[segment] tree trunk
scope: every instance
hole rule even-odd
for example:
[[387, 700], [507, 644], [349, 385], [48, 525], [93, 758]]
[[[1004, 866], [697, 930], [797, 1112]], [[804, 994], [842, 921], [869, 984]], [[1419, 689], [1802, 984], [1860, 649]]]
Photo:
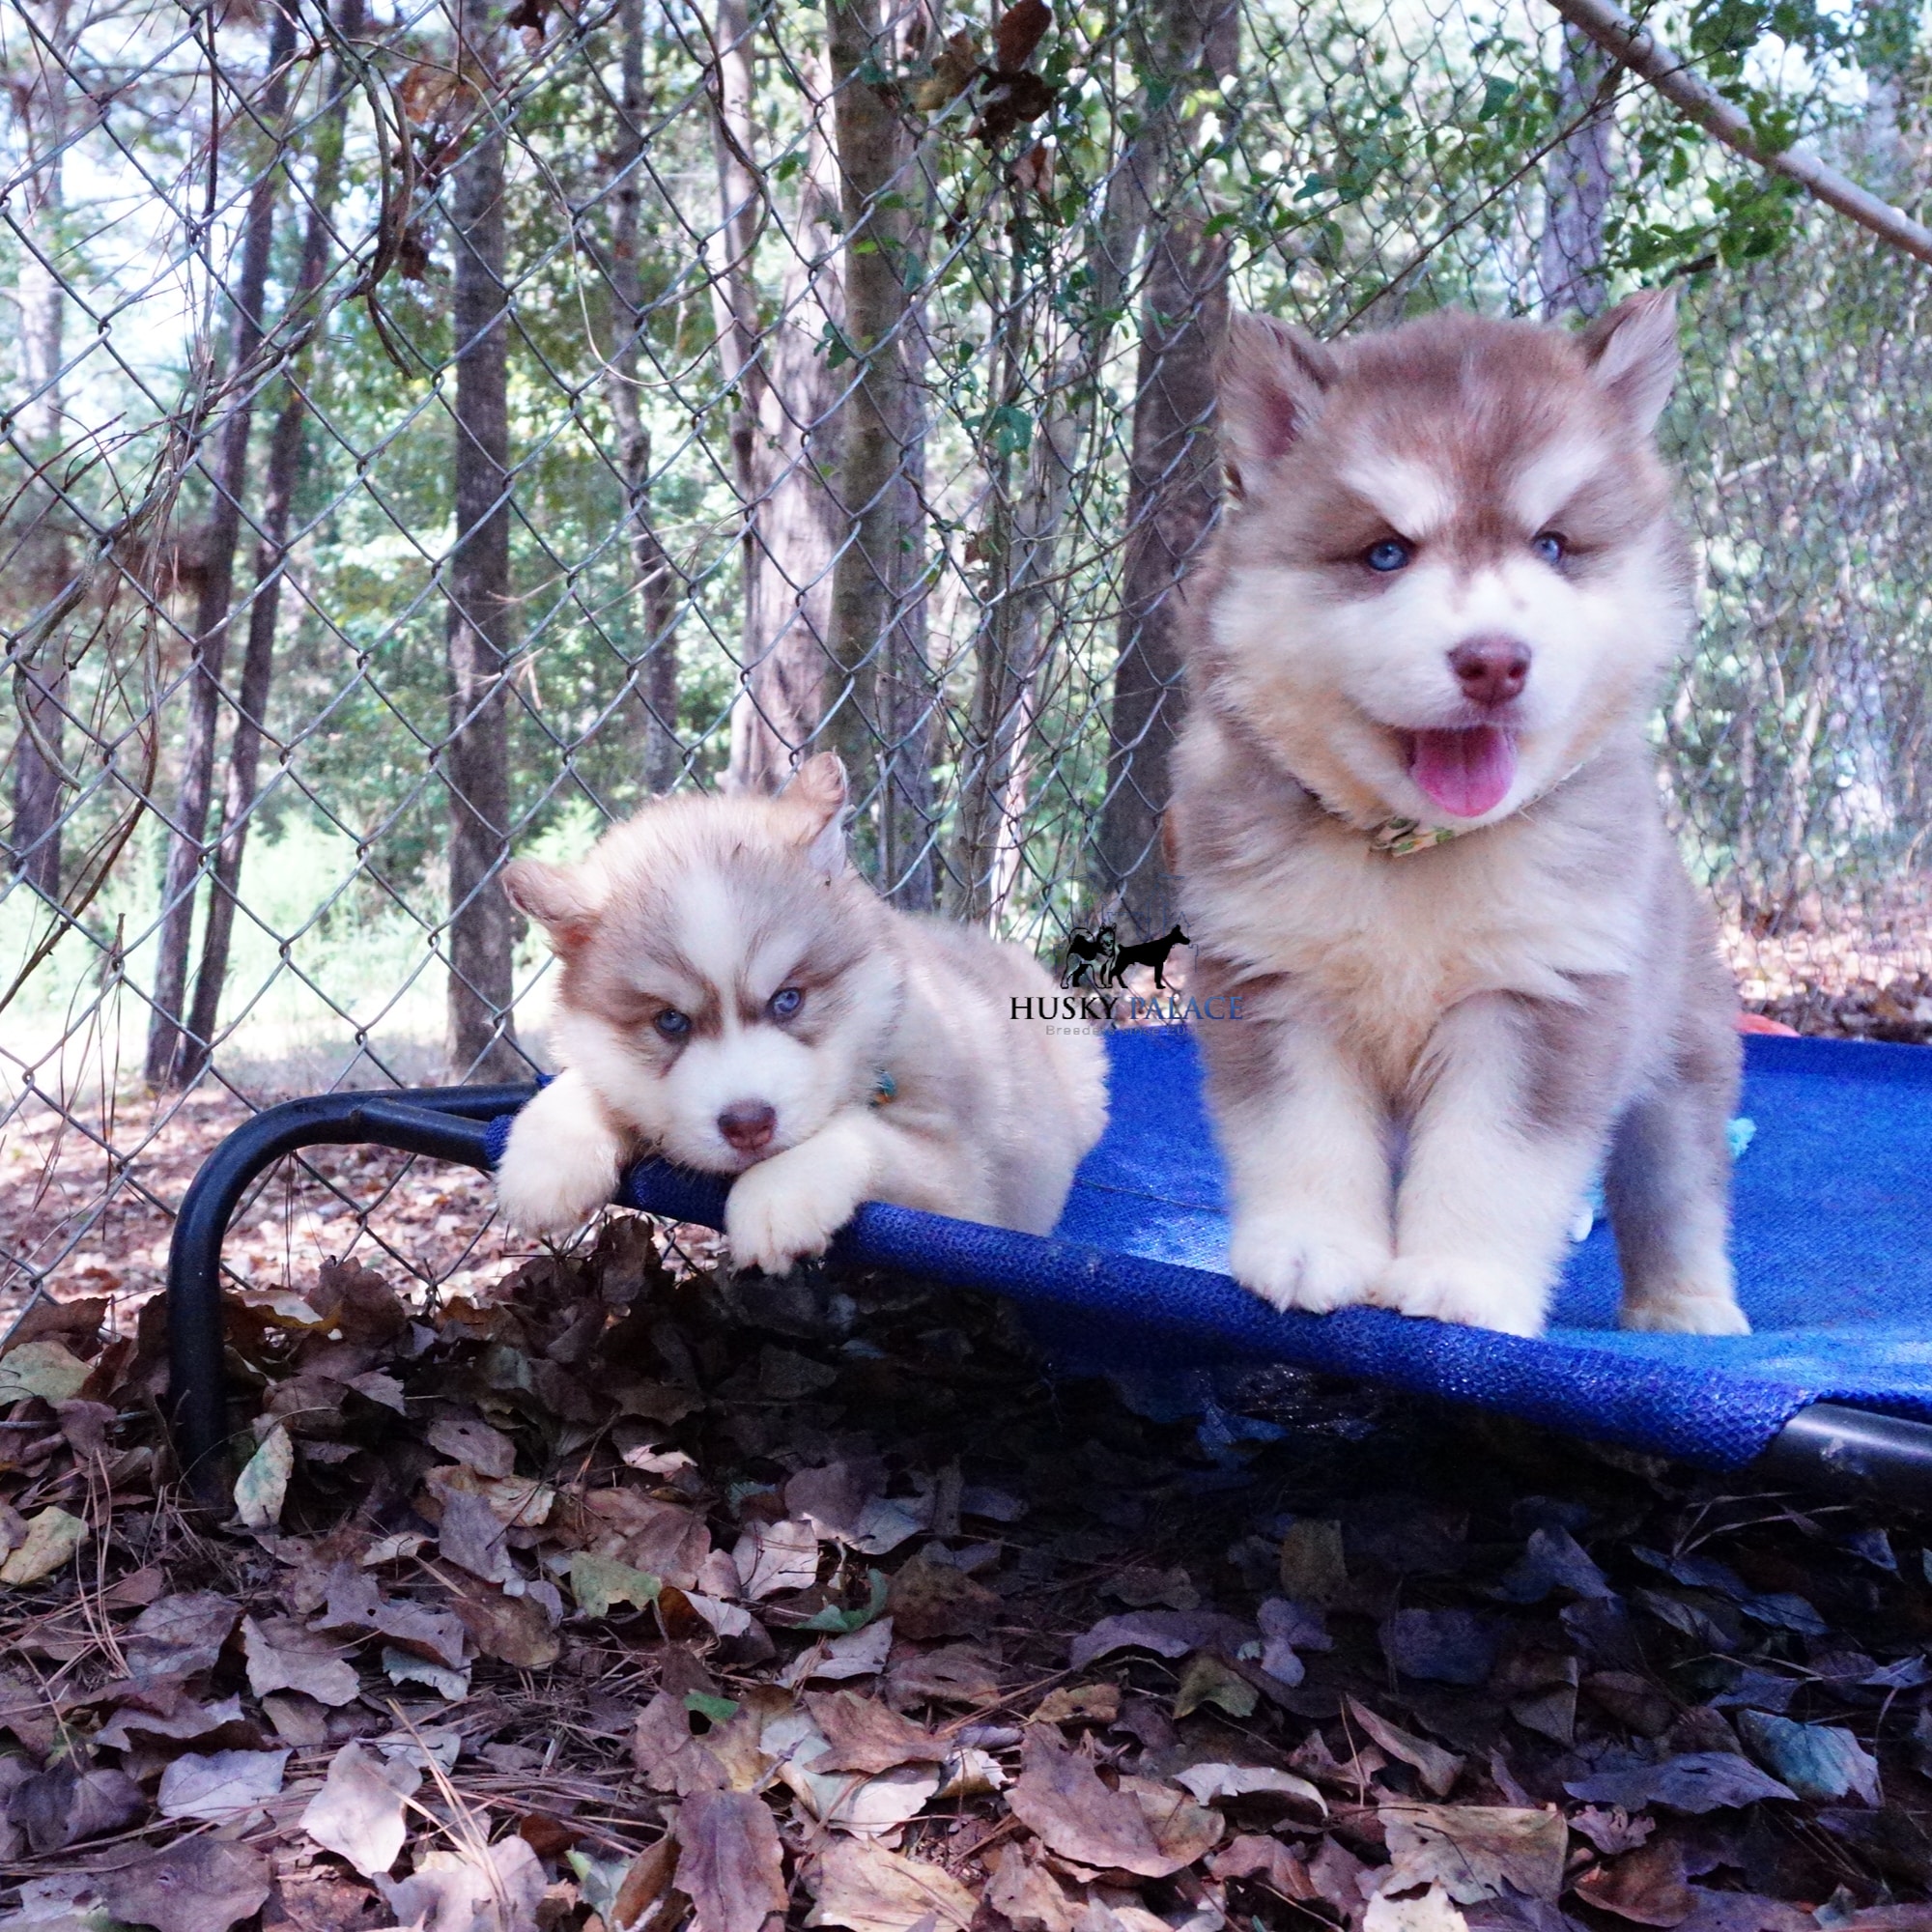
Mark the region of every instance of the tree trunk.
[[20, 412], [20, 439], [35, 463], [49, 467], [25, 505], [32, 526], [18, 551], [23, 632], [45, 626], [40, 638], [12, 651], [20, 730], [14, 751], [11, 857], [15, 871], [49, 901], [59, 902], [62, 881], [63, 760], [68, 672], [55, 611], [71, 579], [73, 561], [55, 478], [64, 425], [63, 379], [66, 294], [58, 269], [64, 196], [63, 154], [70, 119], [70, 83], [60, 57], [71, 44], [65, 0], [43, 22], [52, 48], [40, 50], [35, 71], [14, 96], [31, 169], [24, 182], [25, 226], [31, 242], [20, 261], [21, 361], [28, 401]]
[[452, 322], [457, 368], [453, 474], [457, 535], [445, 568], [449, 598], [446, 631], [450, 730], [440, 760], [449, 793], [448, 1052], [458, 1080], [509, 1081], [528, 1070], [515, 1044], [511, 1009], [514, 918], [497, 878], [507, 856], [509, 811], [506, 668], [512, 640], [509, 558], [505, 140], [495, 120], [493, 39], [489, 0], [462, 0], [460, 68], [481, 89], [470, 144], [454, 171], [449, 212], [455, 266]]
[[1538, 275], [1547, 320], [1595, 316], [1606, 299], [1605, 223], [1612, 181], [1610, 146], [1613, 124], [1609, 93], [1605, 84], [1614, 71], [1610, 58], [1577, 28], [1564, 24], [1556, 114], [1561, 126], [1580, 122], [1549, 155], [1546, 179], [1546, 216], [1538, 252]]
[[[1160, 828], [1169, 794], [1168, 761], [1184, 704], [1179, 647], [1180, 584], [1213, 525], [1219, 498], [1218, 460], [1213, 430], [1212, 357], [1226, 330], [1228, 247], [1224, 237], [1208, 233], [1208, 213], [1196, 181], [1198, 124], [1163, 109], [1158, 132], [1162, 202], [1153, 219], [1145, 278], [1125, 534], [1122, 613], [1109, 725], [1108, 786], [1098, 838], [1097, 894], [1112, 919], [1145, 935], [1160, 931], [1174, 917], [1174, 887], [1160, 848]], [[1234, 0], [1164, 0], [1149, 24], [1149, 71], [1173, 83], [1167, 99], [1179, 107], [1199, 91], [1216, 92], [1237, 59], [1239, 23]]]
[[[1149, 134], [1158, 121], [1144, 91], [1136, 104], [1136, 129], [1109, 173], [1107, 194], [1088, 245], [1090, 323], [1085, 331], [1042, 358], [1037, 421], [1021, 494], [1009, 508], [998, 484], [987, 547], [1000, 581], [987, 586], [985, 615], [975, 646], [976, 687], [959, 810], [960, 831], [953, 864], [961, 918], [998, 925], [1019, 874], [1030, 784], [1030, 743], [1054, 641], [1050, 606], [1066, 512], [1095, 420], [1098, 386], [1127, 270], [1138, 247], [1151, 198]], [[1021, 310], [1017, 289], [1003, 321], [1014, 368], [1038, 352], [1038, 332], [1051, 319], [1036, 309]]]
[[727, 787], [767, 792], [781, 783], [820, 732], [829, 669], [833, 558], [843, 528], [828, 477], [832, 469], [838, 384], [824, 345], [843, 328], [843, 307], [837, 245], [838, 182], [826, 128], [829, 87], [822, 61], [806, 77], [806, 158], [795, 219], [780, 244], [785, 251], [774, 319], [761, 327], [755, 255], [765, 227], [766, 185], [758, 168], [753, 114], [753, 31], [743, 0], [721, 0], [716, 16], [717, 62], [712, 80], [725, 263], [713, 285], [722, 373], [735, 404], [731, 431], [735, 477], [743, 509], [742, 565], [744, 595], [739, 689], [732, 707]]
[[[232, 612], [235, 555], [240, 537], [253, 412], [253, 395], [245, 384], [235, 394], [221, 426], [210, 479], [212, 497], [189, 674], [180, 786], [168, 842], [154, 999], [145, 1062], [146, 1079], [156, 1089], [179, 1085], [186, 1073], [189, 1041], [182, 1024], [196, 892], [209, 848], [206, 842], [224, 666]], [[253, 359], [264, 336], [263, 305], [282, 171], [280, 150], [296, 28], [292, 10], [279, 7], [272, 15], [269, 47], [269, 73], [258, 115], [274, 144], [251, 185], [244, 220], [230, 359], [231, 373], [241, 373]]]
[[634, 709], [641, 711], [642, 769], [645, 787], [654, 793], [668, 789], [682, 770], [682, 748], [677, 729], [678, 662], [677, 620], [687, 586], [659, 539], [651, 510], [651, 440], [640, 410], [639, 343], [646, 325], [639, 256], [639, 171], [647, 105], [643, 81], [643, 0], [619, 0], [621, 89], [611, 270], [618, 340], [607, 371], [606, 393], [617, 430], [634, 596], [641, 607], [643, 644], [630, 668]]
[[827, 0], [845, 248], [845, 342], [856, 362], [840, 411], [839, 491], [844, 526], [833, 577], [832, 647], [840, 688], [831, 733], [873, 816], [878, 885], [901, 905], [929, 906], [933, 899], [932, 807], [928, 746], [936, 698], [925, 650], [923, 408], [917, 376], [923, 363], [919, 303], [925, 232], [916, 146], [888, 75], [896, 66], [877, 0]]
[[[281, 406], [270, 433], [253, 568], [253, 594], [206, 923], [182, 1063], [184, 1084], [197, 1078], [212, 1051], [228, 967], [240, 877], [259, 779], [260, 760], [273, 674], [281, 588], [288, 564], [290, 528], [295, 492], [301, 475], [307, 390], [317, 345], [311, 340], [281, 379]], [[329, 108], [313, 126], [317, 154], [297, 285], [289, 298], [283, 320], [293, 325], [312, 303], [327, 277], [348, 105], [355, 82], [339, 63], [332, 76]], [[360, 32], [361, 0], [351, 0], [341, 9], [344, 32]]]

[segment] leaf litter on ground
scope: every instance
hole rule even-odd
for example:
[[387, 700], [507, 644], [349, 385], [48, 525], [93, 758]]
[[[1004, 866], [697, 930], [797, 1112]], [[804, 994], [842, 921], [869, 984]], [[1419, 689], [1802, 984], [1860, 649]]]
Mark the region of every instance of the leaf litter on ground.
[[1921, 1529], [1898, 1517], [1882, 1525], [1289, 1370], [1194, 1372], [1220, 1423], [1198, 1430], [1132, 1378], [1046, 1381], [1041, 1359], [998, 1302], [883, 1276], [733, 1277], [639, 1221], [612, 1220], [586, 1253], [534, 1257], [491, 1291], [416, 1308], [376, 1270], [347, 1263], [231, 1297], [230, 1356], [257, 1412], [229, 1511], [186, 1511], [152, 1418], [166, 1353], [157, 1309], [117, 1336], [104, 1304], [69, 1307], [0, 1358], [30, 1458], [0, 1466], [0, 1922], [20, 1931], [373, 1932], [775, 1932], [781, 1921], [867, 1932], [1199, 1932], [1321, 1920], [1343, 1932], [1605, 1932], [1617, 1923], [1708, 1932], [1906, 1932], [1932, 1923], [1932, 1627]]

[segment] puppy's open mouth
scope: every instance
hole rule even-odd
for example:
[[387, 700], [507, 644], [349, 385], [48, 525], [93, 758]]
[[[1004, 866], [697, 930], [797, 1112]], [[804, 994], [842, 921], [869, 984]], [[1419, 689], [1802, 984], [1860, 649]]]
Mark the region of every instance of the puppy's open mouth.
[[1515, 780], [1519, 757], [1515, 734], [1500, 724], [1484, 724], [1462, 728], [1429, 728], [1402, 734], [1411, 778], [1432, 803], [1453, 817], [1478, 817], [1493, 810], [1507, 795]]

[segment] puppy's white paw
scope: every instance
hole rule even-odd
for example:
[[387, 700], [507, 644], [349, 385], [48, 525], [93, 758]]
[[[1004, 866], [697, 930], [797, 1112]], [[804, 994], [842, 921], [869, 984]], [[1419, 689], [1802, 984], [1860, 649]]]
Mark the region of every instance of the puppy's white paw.
[[617, 1138], [597, 1119], [585, 1119], [560, 1108], [539, 1111], [542, 1095], [517, 1120], [496, 1177], [498, 1208], [516, 1230], [534, 1235], [559, 1236], [571, 1233], [611, 1201], [618, 1176], [623, 1150]]
[[1641, 1301], [1626, 1301], [1619, 1314], [1619, 1325], [1627, 1331], [1682, 1333], [1703, 1335], [1747, 1335], [1752, 1332], [1747, 1319], [1730, 1292], [1710, 1293], [1697, 1286], [1688, 1285], [1680, 1290], [1649, 1291]]
[[1236, 1281], [1279, 1310], [1323, 1313], [1366, 1301], [1371, 1283], [1389, 1259], [1386, 1247], [1369, 1236], [1302, 1216], [1265, 1214], [1237, 1217], [1231, 1234], [1229, 1267]]
[[823, 1253], [839, 1228], [850, 1218], [859, 1204], [827, 1176], [796, 1162], [788, 1155], [781, 1155], [747, 1170], [732, 1185], [725, 1204], [725, 1229], [734, 1266], [756, 1266], [774, 1274], [783, 1272], [797, 1261]]
[[1397, 1257], [1380, 1275], [1368, 1297], [1374, 1304], [1401, 1314], [1530, 1337], [1543, 1333], [1548, 1291], [1542, 1282], [1527, 1280], [1505, 1264], [1420, 1254]]

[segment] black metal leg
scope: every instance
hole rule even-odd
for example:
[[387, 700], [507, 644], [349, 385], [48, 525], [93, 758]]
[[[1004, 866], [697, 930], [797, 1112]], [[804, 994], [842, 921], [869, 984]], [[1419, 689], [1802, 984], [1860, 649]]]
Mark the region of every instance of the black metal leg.
[[247, 1186], [274, 1161], [304, 1147], [370, 1143], [487, 1170], [486, 1122], [522, 1106], [536, 1091], [534, 1086], [407, 1090], [392, 1094], [349, 1093], [299, 1099], [271, 1108], [227, 1137], [201, 1167], [184, 1199], [171, 1240], [167, 1286], [170, 1362], [170, 1414], [183, 1474], [197, 1494], [213, 1503], [224, 1497], [228, 1484], [220, 1255], [228, 1225]]
[[1932, 1425], [1824, 1402], [1801, 1410], [1773, 1440], [1752, 1473], [1861, 1498], [1869, 1502], [1919, 1509], [1932, 1508]]

